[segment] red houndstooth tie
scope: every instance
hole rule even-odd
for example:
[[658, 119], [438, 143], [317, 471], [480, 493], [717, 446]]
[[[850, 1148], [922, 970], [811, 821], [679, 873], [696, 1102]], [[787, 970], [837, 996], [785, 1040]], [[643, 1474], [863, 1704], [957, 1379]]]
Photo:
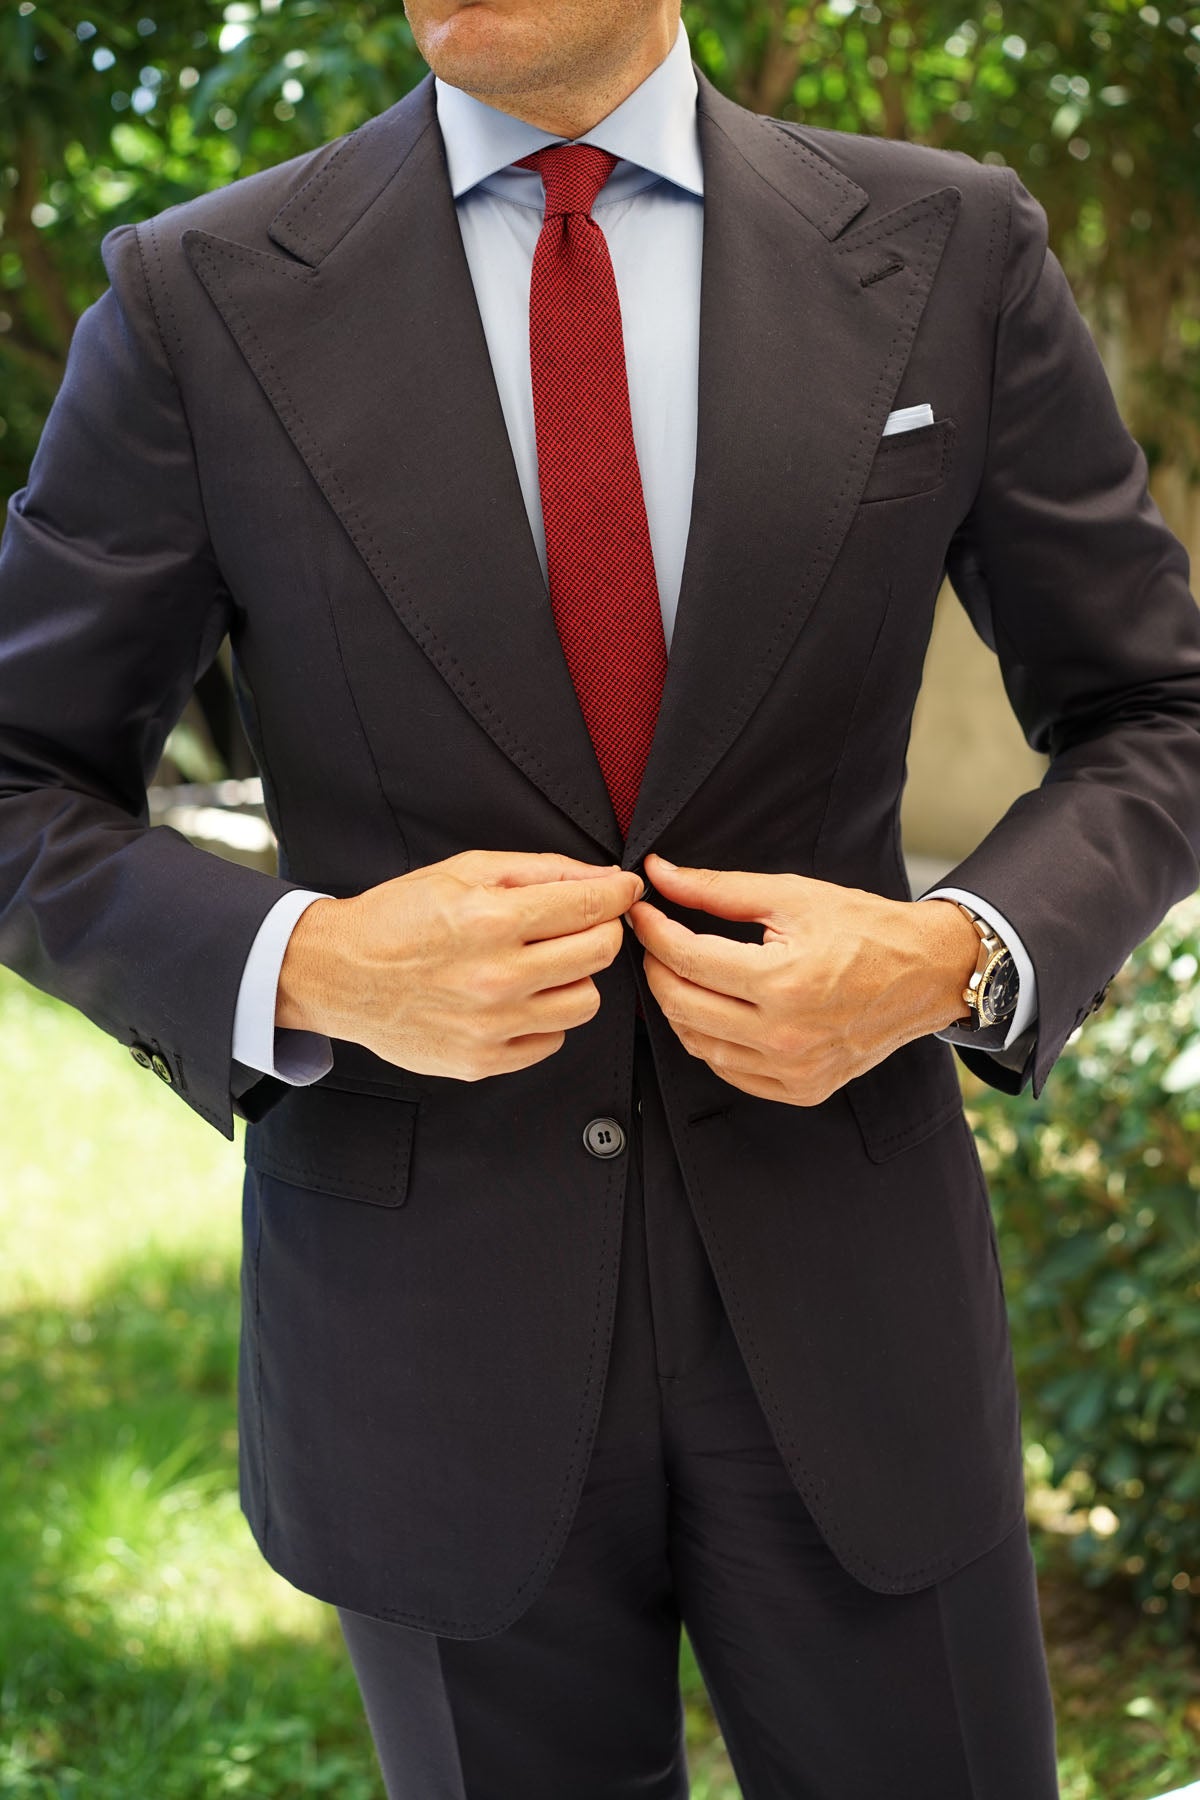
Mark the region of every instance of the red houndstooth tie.
[[623, 835], [627, 835], [657, 716], [668, 657], [631, 418], [619, 300], [604, 231], [589, 215], [596, 198], [619, 158], [593, 145], [568, 143], [544, 147], [514, 164], [542, 175], [546, 209], [533, 260], [530, 297], [530, 359], [538, 462], [551, 604], [566, 660]]

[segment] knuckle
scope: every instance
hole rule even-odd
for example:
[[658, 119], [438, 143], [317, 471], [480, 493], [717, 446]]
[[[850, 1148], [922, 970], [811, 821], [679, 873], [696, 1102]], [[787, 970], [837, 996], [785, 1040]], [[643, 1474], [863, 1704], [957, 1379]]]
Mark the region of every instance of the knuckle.
[[594, 882], [583, 880], [574, 885], [571, 897], [579, 907], [582, 918], [581, 930], [589, 930], [600, 923], [603, 916], [598, 893]]
[[507, 909], [500, 897], [493, 889], [482, 886], [470, 888], [465, 904], [466, 912], [472, 931], [478, 935], [487, 939], [499, 936], [507, 920]]
[[554, 1008], [554, 1016], [568, 1029], [588, 1022], [597, 1015], [600, 1005], [600, 994], [594, 983], [586, 977], [572, 984], [563, 994], [561, 1000]]
[[689, 981], [693, 980], [695, 965], [695, 957], [691, 950], [685, 947], [681, 947], [678, 951], [673, 953], [671, 965], [675, 972], [682, 980]]
[[475, 849], [469, 849], [452, 855], [436, 866], [440, 869], [473, 887], [484, 883], [491, 872], [496, 859], [496, 853]]
[[605, 886], [589, 881], [584, 886], [584, 898], [585, 916], [588, 926], [606, 923], [612, 919], [615, 900], [611, 887], [617, 885]]
[[787, 1013], [796, 1015], [807, 1002], [811, 1005], [811, 988], [796, 969], [790, 967], [777, 970], [769, 980], [774, 1002]]
[[665, 1018], [680, 1032], [687, 1030], [687, 1021], [677, 1002], [668, 993], [661, 997], [656, 994], [659, 1006]]
[[777, 984], [777, 993], [781, 1006], [786, 1006], [789, 1012], [798, 1012], [805, 1003], [811, 1004], [811, 992], [813, 985], [810, 974], [804, 976], [798, 968], [786, 968], [781, 975]]
[[495, 1044], [495, 1033], [492, 1025], [478, 1008], [473, 1008], [466, 1016], [463, 1027], [463, 1033], [466, 1039], [468, 1056], [476, 1061], [485, 1057]]
[[619, 954], [625, 939], [625, 931], [620, 919], [603, 922], [598, 928], [599, 934], [598, 948], [604, 956], [606, 966]]
[[488, 961], [471, 971], [469, 983], [469, 993], [474, 1007], [480, 1008], [489, 1006], [502, 997], [502, 985], [499, 968], [496, 963]]
[[472, 984], [475, 996], [486, 1004], [500, 1003], [511, 997], [515, 979], [515, 972], [510, 963], [492, 960], [485, 963], [476, 973]]
[[666, 953], [670, 960], [654, 951], [655, 961], [678, 981], [691, 981], [691, 958], [686, 950], [669, 949]]

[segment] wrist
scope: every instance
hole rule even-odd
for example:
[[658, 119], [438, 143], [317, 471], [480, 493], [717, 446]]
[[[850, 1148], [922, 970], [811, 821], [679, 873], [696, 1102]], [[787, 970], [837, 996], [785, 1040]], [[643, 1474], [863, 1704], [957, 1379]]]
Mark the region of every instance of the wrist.
[[928, 981], [929, 1031], [937, 1031], [970, 1018], [972, 1011], [962, 996], [975, 970], [979, 954], [979, 934], [955, 901], [943, 898], [913, 902], [919, 913], [930, 916], [923, 920]]
[[330, 1000], [338, 988], [333, 969], [341, 934], [335, 922], [337, 909], [344, 909], [345, 901], [323, 896], [309, 904], [299, 918], [288, 940], [280, 970], [276, 994], [275, 1026], [279, 1028], [304, 1030], [328, 1036], [337, 1034], [332, 1029]]

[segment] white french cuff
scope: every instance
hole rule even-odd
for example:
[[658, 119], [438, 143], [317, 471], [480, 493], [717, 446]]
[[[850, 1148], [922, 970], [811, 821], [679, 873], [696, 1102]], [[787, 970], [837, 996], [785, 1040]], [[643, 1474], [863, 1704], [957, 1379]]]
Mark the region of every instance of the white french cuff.
[[299, 917], [316, 898], [331, 897], [313, 890], [291, 889], [276, 902], [261, 923], [244, 966], [235, 1009], [232, 1046], [232, 1060], [291, 1085], [309, 1085], [329, 1071], [333, 1064], [331, 1041], [326, 1035], [296, 1029], [275, 1027], [279, 975], [290, 936]]
[[[969, 891], [948, 886], [933, 889], [919, 896], [921, 900], [943, 898], [960, 901], [986, 921], [996, 931], [1010, 951], [1019, 977], [1018, 1002], [1001, 1049], [1007, 1049], [1033, 1022], [1037, 1013], [1037, 993], [1036, 978], [1030, 957], [1017, 932], [996, 908]], [[956, 1024], [934, 1034], [948, 1042], [970, 1044], [975, 1034], [971, 1028]]]

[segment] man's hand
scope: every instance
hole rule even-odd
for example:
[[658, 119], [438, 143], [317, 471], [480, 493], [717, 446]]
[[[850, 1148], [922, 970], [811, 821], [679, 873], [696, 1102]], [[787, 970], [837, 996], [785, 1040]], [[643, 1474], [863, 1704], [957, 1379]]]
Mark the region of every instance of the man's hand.
[[412, 1072], [473, 1080], [530, 1066], [562, 1047], [566, 1030], [592, 1019], [600, 1003], [592, 975], [612, 962], [625, 940], [620, 917], [646, 885], [634, 871], [606, 869], [557, 854], [468, 851], [397, 877], [349, 898], [321, 898], [307, 906], [290, 938], [280, 974], [275, 1023], [361, 1043], [384, 1059]]
[[629, 921], [645, 951], [645, 973], [652, 993], [685, 1048], [726, 1081], [758, 1097], [812, 1106], [913, 1038], [941, 1029], [969, 1014], [961, 995], [976, 965], [979, 937], [953, 901], [893, 901], [872, 893], [797, 875], [678, 868], [651, 852], [644, 861], [651, 884], [674, 903], [729, 919], [761, 921], [765, 927], [762, 945], [694, 932], [644, 900], [631, 906]]

